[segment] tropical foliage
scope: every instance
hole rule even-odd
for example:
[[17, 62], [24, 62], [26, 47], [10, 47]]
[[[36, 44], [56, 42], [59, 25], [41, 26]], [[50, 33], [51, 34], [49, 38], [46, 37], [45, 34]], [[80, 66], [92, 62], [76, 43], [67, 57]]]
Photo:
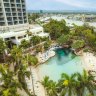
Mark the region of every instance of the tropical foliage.
[[73, 50], [74, 49], [78, 49], [84, 47], [84, 42], [85, 44], [84, 40], [79, 40], [75, 41], [72, 45]]
[[31, 41], [30, 39], [31, 44], [36, 45], [40, 43], [41, 39], [39, 36], [35, 36], [31, 37]]
[[0, 65], [0, 76], [1, 74], [0, 79], [0, 83], [2, 83], [0, 86], [0, 95], [3, 96], [13, 96], [14, 93], [14, 96], [20, 96], [20, 94], [18, 94], [17, 89], [21, 90], [22, 89], [21, 85], [16, 77], [15, 78], [14, 72], [10, 71], [5, 65]]
[[93, 28], [87, 25], [79, 26], [74, 25], [74, 28], [70, 30], [72, 31], [68, 32], [70, 33], [66, 35], [65, 34], [61, 36], [57, 39], [58, 44], [62, 45], [65, 44], [69, 45], [70, 46], [75, 49], [82, 48], [83, 46], [86, 50], [86, 47], [88, 50], [88, 48], [93, 51], [96, 51], [96, 34], [93, 29]]
[[49, 41], [48, 39], [44, 44], [44, 49], [47, 50], [48, 50], [49, 46], [50, 48], [51, 43], [50, 39]]
[[55, 39], [55, 40], [61, 36], [61, 34], [68, 34], [69, 33], [69, 29], [66, 25], [66, 22], [63, 20], [59, 21], [51, 19], [49, 23], [45, 24], [44, 27], [45, 32], [49, 32], [51, 37], [51, 39]]
[[[0, 60], [2, 58], [4, 62], [5, 61], [5, 49], [6, 49], [6, 45], [2, 38], [0, 38]], [[3, 58], [2, 57], [3, 57]], [[2, 60], [1, 60], [2, 61]]]
[[25, 49], [29, 47], [30, 47], [30, 42], [24, 39], [24, 40], [21, 41], [21, 43], [20, 47], [24, 48]]
[[45, 93], [49, 96], [89, 96], [90, 93], [90, 96], [95, 96], [96, 86], [96, 84], [95, 86], [93, 82], [94, 80], [94, 76], [90, 75], [89, 75], [84, 69], [82, 74], [78, 73], [75, 73], [71, 75], [67, 75], [69, 74], [64, 73], [61, 75], [61, 79], [57, 82], [54, 82], [52, 79], [51, 81], [47, 75], [41, 83], [45, 88], [46, 92], [48, 93]]
[[69, 44], [73, 41], [71, 40], [72, 36], [68, 34], [68, 35], [63, 34], [63, 35], [60, 36], [57, 40], [58, 44], [62, 45], [66, 44], [70, 45]]
[[40, 14], [38, 13], [34, 13], [32, 14], [28, 14], [28, 18], [29, 24], [33, 24], [31, 23], [35, 22], [36, 19], [40, 17]]
[[25, 81], [26, 76], [28, 78], [30, 78], [31, 73], [29, 72], [31, 71], [27, 71], [28, 65], [33, 65], [33, 66], [38, 63], [38, 61], [36, 57], [34, 56], [30, 56], [29, 54], [27, 60], [26, 58], [26, 54], [25, 56], [21, 47], [14, 46], [11, 50], [10, 54], [11, 58], [10, 58], [8, 62], [7, 60], [7, 64], [0, 65], [0, 73], [1, 77], [0, 78], [0, 82], [2, 82], [1, 86], [0, 87], [0, 92], [1, 96], [13, 96], [14, 93], [14, 96], [19, 96], [18, 89], [21, 90], [25, 90], [26, 93], [30, 96], [32, 96], [27, 88], [26, 79]]

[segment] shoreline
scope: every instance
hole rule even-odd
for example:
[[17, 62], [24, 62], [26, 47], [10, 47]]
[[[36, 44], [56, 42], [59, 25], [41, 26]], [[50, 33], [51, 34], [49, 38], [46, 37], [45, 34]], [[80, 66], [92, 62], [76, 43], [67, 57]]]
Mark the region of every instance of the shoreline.
[[87, 71], [93, 70], [91, 71], [96, 71], [96, 63], [95, 65], [96, 61], [96, 55], [95, 57], [93, 53], [85, 52], [84, 52], [81, 57], [83, 64], [84, 69]]

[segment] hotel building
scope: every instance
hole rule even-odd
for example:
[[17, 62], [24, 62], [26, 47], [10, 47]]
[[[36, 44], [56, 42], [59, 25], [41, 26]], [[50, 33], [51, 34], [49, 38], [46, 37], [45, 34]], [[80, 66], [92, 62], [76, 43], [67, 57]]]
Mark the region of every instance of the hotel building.
[[43, 32], [43, 27], [35, 25], [29, 25], [28, 20], [26, 9], [26, 4], [25, 0], [0, 0], [0, 37], [3, 38], [4, 41], [9, 41], [7, 40], [11, 41], [11, 43], [18, 45], [20, 45], [22, 40], [22, 39], [29, 40], [31, 36], [28, 36], [27, 31], [32, 32], [33, 35], [38, 35], [43, 37], [44, 36], [49, 36], [48, 34]]
[[20, 24], [24, 24], [28, 23], [27, 17], [26, 10], [25, 0], [0, 0], [0, 25], [3, 26], [15, 25]]

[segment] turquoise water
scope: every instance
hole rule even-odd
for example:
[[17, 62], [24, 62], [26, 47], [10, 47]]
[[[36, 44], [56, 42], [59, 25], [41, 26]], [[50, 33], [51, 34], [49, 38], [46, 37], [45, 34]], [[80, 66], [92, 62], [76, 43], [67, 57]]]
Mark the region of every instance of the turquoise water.
[[56, 55], [50, 59], [45, 63], [39, 66], [39, 73], [41, 77], [42, 78], [46, 76], [47, 76], [51, 77], [49, 78], [55, 81], [58, 81], [58, 78], [59, 80], [62, 73], [66, 73], [70, 75], [75, 72], [80, 72], [81, 73], [83, 69], [81, 59], [79, 56], [74, 55], [71, 51], [67, 49], [68, 50], [59, 49], [57, 50], [56, 51]]

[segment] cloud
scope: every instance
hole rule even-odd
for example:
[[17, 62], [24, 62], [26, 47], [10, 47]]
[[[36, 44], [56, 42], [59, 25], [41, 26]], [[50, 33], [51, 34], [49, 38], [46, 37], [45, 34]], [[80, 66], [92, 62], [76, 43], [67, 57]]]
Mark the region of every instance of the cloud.
[[96, 10], [96, 1], [92, 0], [94, 1], [90, 0], [53, 0], [56, 1], [61, 2], [68, 5], [81, 8], [89, 8], [87, 7], [91, 8], [95, 8]]
[[31, 10], [29, 9], [36, 9], [34, 10], [38, 9], [36, 10], [41, 9], [45, 9], [43, 10], [48, 9], [56, 9], [54, 10], [58, 9], [56, 10], [61, 9], [63, 10], [64, 9], [68, 9], [69, 10], [74, 9], [78, 10], [79, 9], [84, 10], [82, 9], [87, 10], [85, 9], [90, 10], [95, 10], [96, 8], [96, 0], [26, 0], [27, 5], [27, 9]]

